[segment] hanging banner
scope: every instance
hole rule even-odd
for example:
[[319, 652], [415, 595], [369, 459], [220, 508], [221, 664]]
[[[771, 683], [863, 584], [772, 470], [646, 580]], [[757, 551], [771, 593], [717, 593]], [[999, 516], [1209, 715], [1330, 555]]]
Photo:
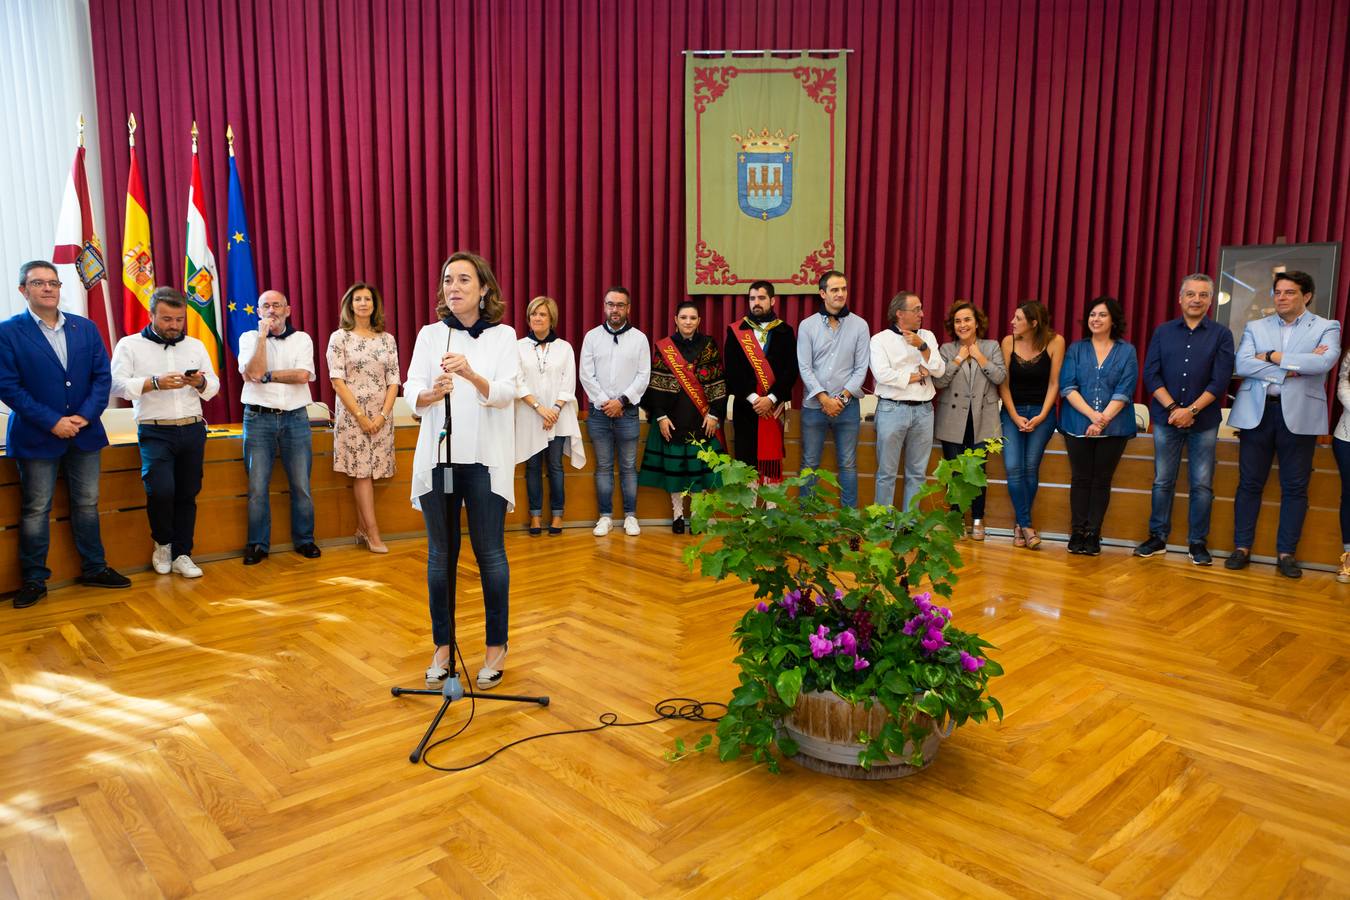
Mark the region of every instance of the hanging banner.
[[688, 55], [686, 65], [686, 167], [687, 289], [690, 294], [741, 294], [752, 281], [772, 281], [778, 293], [816, 293], [819, 275], [844, 266], [845, 54], [829, 58], [802, 54], [787, 59], [778, 51], [762, 57]]

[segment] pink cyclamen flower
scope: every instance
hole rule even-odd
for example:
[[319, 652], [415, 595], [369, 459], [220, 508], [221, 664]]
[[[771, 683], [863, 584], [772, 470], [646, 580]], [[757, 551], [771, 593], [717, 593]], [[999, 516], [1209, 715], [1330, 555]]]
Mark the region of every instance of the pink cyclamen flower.
[[863, 669], [867, 668], [871, 665], [868, 660], [862, 657], [856, 657], [853, 667], [855, 671], [859, 671]]
[[949, 621], [952, 619], [952, 614], [949, 608], [943, 607], [939, 607], [938, 611], [942, 616], [945, 619]]
[[768, 612], [770, 608], [766, 602], [761, 601], [755, 607], [757, 611], [763, 613]]
[[844, 655], [855, 655], [857, 651], [857, 642], [855, 633], [850, 629], [843, 632], [835, 639], [834, 644], [835, 649], [840, 653]]
[[987, 663], [985, 659], [973, 656], [963, 650], [960, 653], [960, 661], [965, 670], [969, 672], [973, 672], [983, 667]]
[[906, 635], [913, 635], [920, 627], [923, 623], [920, 617], [915, 617], [906, 621], [902, 629], [903, 633]]
[[926, 592], [916, 595], [912, 598], [915, 605], [921, 610], [925, 612], [929, 611], [934, 606], [931, 602], [931, 592]]
[[837, 601], [842, 601], [844, 598], [844, 591], [840, 588], [836, 588], [834, 595], [834, 599]]
[[817, 634], [811, 634], [808, 638], [813, 658], [820, 659], [834, 652], [834, 642], [828, 638], [829, 629], [824, 625], [818, 627]]

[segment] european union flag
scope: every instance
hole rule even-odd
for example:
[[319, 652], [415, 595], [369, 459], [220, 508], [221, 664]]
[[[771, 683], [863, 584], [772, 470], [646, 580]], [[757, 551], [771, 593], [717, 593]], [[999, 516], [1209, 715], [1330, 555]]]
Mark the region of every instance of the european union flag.
[[228, 218], [227, 250], [226, 313], [228, 340], [233, 354], [238, 357], [240, 336], [245, 332], [257, 329], [259, 320], [257, 310], [258, 290], [242, 189], [235, 157], [232, 152], [229, 158]]

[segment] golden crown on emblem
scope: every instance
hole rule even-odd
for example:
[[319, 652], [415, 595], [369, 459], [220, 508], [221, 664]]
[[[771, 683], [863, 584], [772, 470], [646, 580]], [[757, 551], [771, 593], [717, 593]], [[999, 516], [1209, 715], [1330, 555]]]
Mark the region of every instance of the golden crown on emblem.
[[779, 153], [788, 151], [792, 142], [799, 138], [799, 134], [785, 135], [782, 129], [771, 135], [767, 128], [763, 128], [757, 135], [753, 129], [748, 129], [744, 138], [739, 134], [732, 133], [732, 139], [741, 145], [741, 150], [746, 152], [765, 153]]

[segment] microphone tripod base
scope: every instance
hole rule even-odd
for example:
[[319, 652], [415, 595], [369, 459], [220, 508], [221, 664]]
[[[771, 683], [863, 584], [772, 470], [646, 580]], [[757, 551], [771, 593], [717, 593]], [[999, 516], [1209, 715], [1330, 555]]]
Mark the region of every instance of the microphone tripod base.
[[447, 677], [439, 689], [419, 689], [396, 687], [391, 687], [391, 696], [398, 697], [404, 695], [418, 695], [439, 696], [443, 697], [441, 705], [421, 740], [409, 756], [409, 762], [415, 764], [421, 761], [428, 743], [452, 702], [465, 698], [537, 704], [542, 707], [547, 707], [550, 702], [549, 696], [536, 696], [484, 693], [465, 691], [458, 675], [454, 674]]

